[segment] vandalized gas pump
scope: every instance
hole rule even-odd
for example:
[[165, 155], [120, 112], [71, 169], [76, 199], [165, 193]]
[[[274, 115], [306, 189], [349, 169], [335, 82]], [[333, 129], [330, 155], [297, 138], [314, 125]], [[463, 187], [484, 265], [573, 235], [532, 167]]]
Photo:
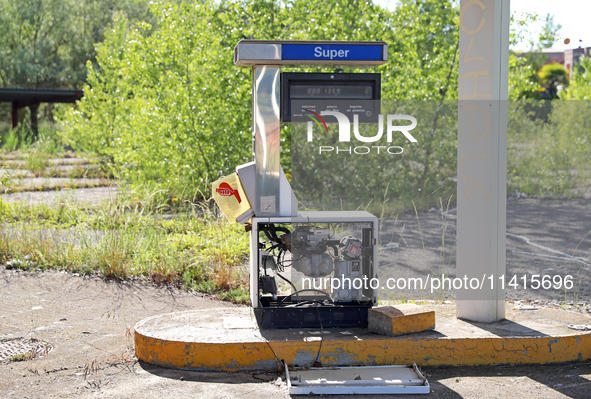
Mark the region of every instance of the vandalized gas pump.
[[[342, 211], [298, 212], [298, 203], [279, 162], [280, 146], [280, 123], [310, 123], [307, 114], [324, 115], [340, 115], [349, 119], [375, 121], [379, 113], [380, 75], [375, 73], [280, 73], [281, 65], [335, 66], [369, 67], [384, 64], [387, 60], [387, 45], [383, 42], [272, 41], [241, 40], [235, 48], [235, 65], [253, 68], [253, 162], [237, 167], [236, 174], [213, 183], [214, 198], [231, 221], [250, 224], [250, 298], [260, 328], [333, 327], [367, 326], [368, 309], [377, 304], [378, 218], [366, 211]], [[245, 199], [238, 193], [245, 193]]]

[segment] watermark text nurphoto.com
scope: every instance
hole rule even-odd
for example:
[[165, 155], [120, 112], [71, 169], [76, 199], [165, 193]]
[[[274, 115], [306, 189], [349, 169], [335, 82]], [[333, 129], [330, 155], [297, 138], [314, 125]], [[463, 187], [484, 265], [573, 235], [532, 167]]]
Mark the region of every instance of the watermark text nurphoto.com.
[[574, 277], [570, 275], [538, 275], [534, 274], [514, 275], [509, 277], [505, 275], [497, 276], [484, 274], [480, 277], [471, 277], [467, 276], [453, 277], [443, 274], [438, 276], [430, 274], [422, 277], [411, 277], [389, 278], [381, 282], [379, 278], [359, 277], [332, 277], [316, 278], [306, 277], [302, 278], [302, 289], [308, 289], [329, 290], [350, 289], [358, 290], [363, 289], [415, 290], [433, 293], [440, 290], [469, 290], [500, 289], [551, 290], [572, 289], [574, 285]]

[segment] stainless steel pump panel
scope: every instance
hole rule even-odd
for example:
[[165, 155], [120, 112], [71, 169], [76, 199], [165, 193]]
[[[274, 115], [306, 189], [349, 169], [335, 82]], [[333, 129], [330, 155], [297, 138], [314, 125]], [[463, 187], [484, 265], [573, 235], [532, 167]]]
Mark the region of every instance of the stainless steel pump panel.
[[[387, 62], [388, 45], [383, 41], [367, 42], [325, 41], [283, 41], [241, 40], [235, 47], [234, 61], [237, 66], [253, 68], [253, 152], [255, 163], [256, 179], [255, 198], [250, 200], [256, 216], [294, 216], [298, 213], [294, 209], [290, 187], [281, 184], [280, 151], [280, 116], [281, 112], [280, 84], [280, 65], [344, 66], [367, 67], [381, 65]], [[338, 98], [340, 94], [365, 100], [361, 97], [376, 96], [380, 88], [374, 86], [369, 89], [358, 85], [344, 90], [342, 84], [326, 91], [318, 90], [315, 94], [334, 95]], [[306, 93], [295, 93], [301, 88], [307, 93], [307, 88], [299, 87], [294, 93], [297, 97]], [[364, 110], [363, 114], [373, 114], [373, 111]]]

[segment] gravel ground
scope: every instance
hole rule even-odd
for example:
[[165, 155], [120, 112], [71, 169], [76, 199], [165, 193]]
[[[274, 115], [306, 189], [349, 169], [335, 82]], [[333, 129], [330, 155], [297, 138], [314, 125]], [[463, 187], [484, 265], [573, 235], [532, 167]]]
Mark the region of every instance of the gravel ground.
[[26, 202], [32, 204], [39, 204], [50, 205], [57, 204], [61, 202], [72, 202], [83, 203], [87, 205], [97, 205], [109, 199], [117, 197], [118, 189], [116, 186], [105, 186], [103, 187], [77, 189], [64, 189], [57, 191], [27, 191], [10, 194], [4, 194], [0, 195], [0, 199], [7, 202]]
[[[574, 308], [581, 308], [591, 312], [591, 200], [576, 199], [571, 200], [527, 199], [507, 201], [506, 299], [536, 301], [540, 304], [563, 305]], [[383, 220], [380, 235], [382, 246], [380, 250], [380, 277], [384, 279], [390, 277], [424, 277], [430, 274], [455, 277], [455, 252], [456, 212], [452, 209], [443, 215], [437, 208], [427, 212], [402, 215], [396, 219]], [[524, 276], [529, 281], [536, 274], [542, 276], [558, 276], [561, 280], [570, 275], [573, 282], [573, 289], [541, 288], [537, 290], [509, 287], [508, 283], [515, 277], [521, 287]], [[379, 295], [384, 299], [451, 299], [455, 297], [453, 290], [430, 292], [422, 290], [395, 292], [391, 290], [382, 290]]]

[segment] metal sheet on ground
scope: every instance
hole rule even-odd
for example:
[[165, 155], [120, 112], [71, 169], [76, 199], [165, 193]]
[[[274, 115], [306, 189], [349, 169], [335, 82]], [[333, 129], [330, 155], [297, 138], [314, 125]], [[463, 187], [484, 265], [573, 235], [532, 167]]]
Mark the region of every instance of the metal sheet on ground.
[[331, 394], [375, 394], [428, 394], [430, 390], [429, 384], [416, 365], [410, 366], [399, 365], [383, 366], [349, 367], [325, 368], [312, 368], [304, 370], [295, 370], [290, 373], [287, 365], [285, 370], [287, 383], [290, 394], [297, 395], [320, 394], [324, 395]]

